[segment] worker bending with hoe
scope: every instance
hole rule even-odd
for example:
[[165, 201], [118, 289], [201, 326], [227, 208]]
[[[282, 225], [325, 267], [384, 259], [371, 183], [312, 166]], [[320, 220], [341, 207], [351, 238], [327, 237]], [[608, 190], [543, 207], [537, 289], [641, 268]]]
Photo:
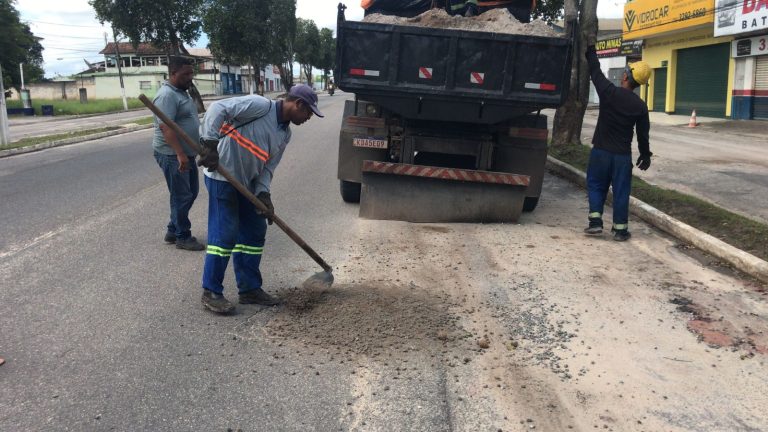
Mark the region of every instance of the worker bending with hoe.
[[[240, 304], [276, 305], [278, 301], [262, 290], [262, 277], [259, 267], [264, 248], [267, 222], [274, 210], [270, 193], [270, 185], [276, 168], [291, 137], [290, 123], [301, 126], [314, 114], [323, 117], [317, 106], [317, 96], [308, 85], [298, 85], [291, 88], [285, 100], [273, 101], [260, 96], [248, 96], [225, 99], [211, 104], [203, 120], [201, 139], [203, 150], [198, 164], [205, 167], [205, 184], [209, 193], [208, 238], [202, 281], [202, 305], [215, 313], [228, 313], [234, 310], [234, 305], [223, 296], [223, 281], [230, 256], [233, 261]], [[269, 208], [269, 214], [260, 214], [254, 205], [243, 196], [215, 170], [220, 164]]]
[[594, 41], [590, 41], [586, 54], [591, 78], [600, 100], [598, 119], [593, 138], [587, 173], [587, 183], [589, 206], [589, 225], [584, 232], [591, 235], [601, 234], [603, 229], [602, 216], [609, 186], [613, 189], [613, 231], [615, 241], [627, 241], [631, 236], [628, 227], [629, 201], [633, 168], [631, 150], [634, 128], [637, 133], [638, 146], [640, 154], [636, 166], [643, 171], [650, 167], [652, 154], [649, 148], [649, 132], [650, 126], [647, 106], [632, 90], [647, 83], [650, 75], [650, 69], [646, 62], [639, 61], [631, 64], [626, 67], [619, 87], [610, 82], [601, 71], [595, 48]]

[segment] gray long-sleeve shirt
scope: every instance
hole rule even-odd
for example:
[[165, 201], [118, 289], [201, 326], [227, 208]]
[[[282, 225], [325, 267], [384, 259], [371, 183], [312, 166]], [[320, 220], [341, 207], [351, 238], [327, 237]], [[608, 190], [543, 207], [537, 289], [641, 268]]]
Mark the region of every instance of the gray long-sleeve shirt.
[[[207, 139], [218, 139], [219, 164], [229, 172], [250, 191], [256, 195], [261, 192], [269, 192], [274, 172], [291, 137], [290, 124], [282, 119], [281, 112], [282, 102], [272, 101], [260, 96], [254, 95], [225, 99], [211, 104], [204, 117], [202, 127], [202, 136]], [[205, 175], [215, 180], [226, 181], [226, 179], [215, 171], [204, 170]]]

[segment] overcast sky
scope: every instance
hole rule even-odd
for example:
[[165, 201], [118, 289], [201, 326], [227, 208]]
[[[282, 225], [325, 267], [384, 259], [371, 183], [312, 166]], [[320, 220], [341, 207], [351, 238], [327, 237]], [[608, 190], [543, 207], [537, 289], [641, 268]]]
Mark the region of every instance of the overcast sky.
[[[93, 62], [104, 59], [98, 53], [105, 45], [104, 33], [108, 32], [111, 39], [111, 29], [101, 26], [87, 0], [17, 0], [16, 7], [20, 12], [22, 20], [28, 23], [35, 35], [44, 38], [42, 42], [46, 76], [68, 75], [82, 71], [86, 66], [83, 59]], [[319, 28], [326, 27], [335, 29], [338, 0], [297, 0], [297, 15], [302, 18], [313, 19]], [[598, 17], [617, 18], [622, 17], [624, 0], [601, 0], [598, 6]], [[347, 19], [354, 20], [362, 19], [363, 14], [359, 0], [347, 0]], [[205, 48], [208, 39], [204, 36], [191, 46]]]

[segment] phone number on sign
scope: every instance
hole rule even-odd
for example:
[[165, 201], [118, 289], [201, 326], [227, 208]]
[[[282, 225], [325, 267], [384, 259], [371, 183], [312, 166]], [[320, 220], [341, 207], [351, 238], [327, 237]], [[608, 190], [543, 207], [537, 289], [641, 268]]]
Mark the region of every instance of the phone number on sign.
[[687, 11], [679, 14], [679, 16], [678, 20], [685, 20], [700, 17], [705, 16], [707, 12], [707, 8], [699, 8], [701, 9], [696, 9], [691, 11]]

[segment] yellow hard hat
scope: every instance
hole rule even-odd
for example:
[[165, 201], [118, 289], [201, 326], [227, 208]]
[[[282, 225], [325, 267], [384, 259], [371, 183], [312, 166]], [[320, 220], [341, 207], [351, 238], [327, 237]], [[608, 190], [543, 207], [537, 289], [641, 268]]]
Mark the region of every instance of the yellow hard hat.
[[647, 84], [651, 74], [651, 69], [647, 63], [643, 61], [638, 61], [628, 65], [631, 77], [635, 82], [641, 85]]

